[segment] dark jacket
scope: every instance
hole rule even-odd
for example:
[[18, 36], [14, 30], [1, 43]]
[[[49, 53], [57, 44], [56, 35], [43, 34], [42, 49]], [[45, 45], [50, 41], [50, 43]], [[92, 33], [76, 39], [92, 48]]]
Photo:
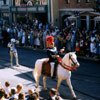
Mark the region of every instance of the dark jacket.
[[57, 58], [52, 56], [55, 55], [59, 55], [59, 54], [56, 47], [52, 47], [54, 48], [50, 48], [47, 50], [47, 54], [49, 58], [49, 62], [53, 62], [57, 61]]

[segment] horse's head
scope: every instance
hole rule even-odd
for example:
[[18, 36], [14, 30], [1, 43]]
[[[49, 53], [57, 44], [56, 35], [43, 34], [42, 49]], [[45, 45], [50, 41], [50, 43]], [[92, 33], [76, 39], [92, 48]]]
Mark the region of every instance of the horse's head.
[[75, 53], [76, 52], [70, 52], [69, 55], [69, 59], [71, 63], [71, 65], [75, 67], [76, 68], [78, 68], [80, 65], [77, 59], [77, 57]]

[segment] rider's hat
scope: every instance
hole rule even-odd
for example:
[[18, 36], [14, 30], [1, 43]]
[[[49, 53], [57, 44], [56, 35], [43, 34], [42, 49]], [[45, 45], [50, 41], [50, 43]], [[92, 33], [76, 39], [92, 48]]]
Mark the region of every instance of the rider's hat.
[[48, 36], [46, 40], [47, 40], [49, 44], [52, 44], [54, 41], [54, 37], [52, 36]]

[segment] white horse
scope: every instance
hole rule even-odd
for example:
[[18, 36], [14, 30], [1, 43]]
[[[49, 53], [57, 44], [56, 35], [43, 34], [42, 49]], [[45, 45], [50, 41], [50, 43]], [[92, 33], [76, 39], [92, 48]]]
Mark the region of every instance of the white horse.
[[[70, 78], [71, 78], [71, 71], [67, 69], [67, 67], [71, 67], [73, 64], [74, 69], [75, 68], [79, 67], [79, 64], [77, 60], [77, 56], [76, 56], [75, 52], [71, 52], [66, 54], [65, 55], [62, 59], [63, 65], [65, 66], [60, 66], [62, 65], [58, 64], [57, 73], [58, 82], [57, 83], [57, 93], [58, 91], [62, 80], [66, 80], [67, 83], [69, 87], [71, 92], [74, 99], [76, 99], [76, 96], [72, 86]], [[43, 58], [45, 59], [38, 59], [35, 64], [35, 69], [33, 73], [36, 83], [36, 87], [38, 88], [39, 84], [39, 79], [42, 74], [41, 72], [42, 70], [42, 66], [43, 62], [48, 58]], [[43, 75], [43, 84], [45, 90], [46, 88], [46, 79], [47, 77]]]

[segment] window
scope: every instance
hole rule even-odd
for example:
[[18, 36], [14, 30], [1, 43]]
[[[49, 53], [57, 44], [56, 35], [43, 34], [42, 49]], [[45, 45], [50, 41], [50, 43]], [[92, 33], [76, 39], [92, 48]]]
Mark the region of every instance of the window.
[[21, 2], [20, 0], [21, 4], [27, 4], [26, 0], [21, 0]]
[[69, 2], [70, 4], [70, 0], [65, 0], [67, 5]]
[[47, 0], [42, 0], [42, 5], [47, 5]]
[[20, 6], [20, 4], [21, 0], [14, 0], [13, 3], [14, 1], [14, 5], [19, 6]]
[[6, 0], [3, 0], [3, 3], [6, 4]]
[[80, 0], [76, 0], [77, 5], [79, 2], [80, 4]]
[[86, 3], [89, 3], [90, 0], [86, 0]]

